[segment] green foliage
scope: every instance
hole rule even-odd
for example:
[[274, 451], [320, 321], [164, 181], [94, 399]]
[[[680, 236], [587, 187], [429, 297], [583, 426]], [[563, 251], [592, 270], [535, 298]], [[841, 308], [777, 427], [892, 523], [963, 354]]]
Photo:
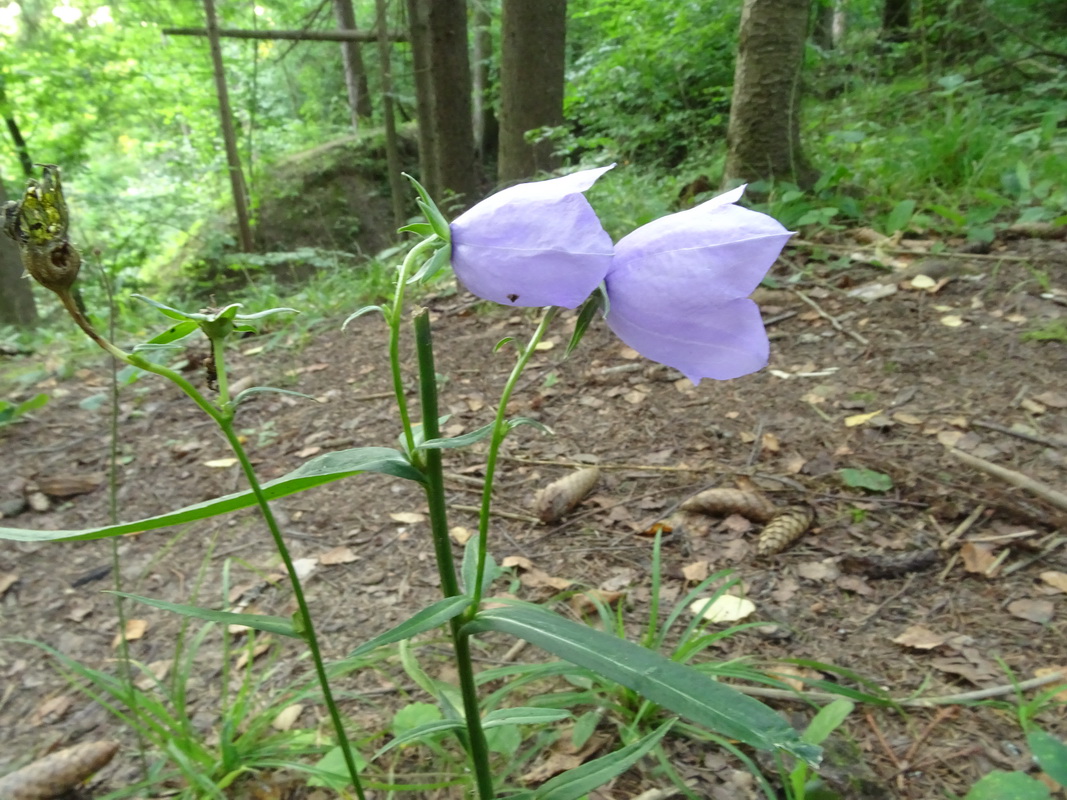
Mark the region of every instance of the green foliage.
[[577, 132], [579, 148], [589, 140], [598, 147], [637, 160], [675, 165], [683, 161], [696, 143], [724, 134], [733, 78], [733, 53], [738, 27], [737, 4], [721, 2], [686, 3], [649, 3], [638, 0], [579, 0], [570, 4], [568, 37], [571, 53], [565, 108], [566, 117]]
[[860, 488], [874, 492], [886, 492], [893, 488], [893, 480], [889, 475], [868, 469], [843, 468], [839, 470], [843, 485], [853, 488]]
[[15, 403], [5, 400], [0, 400], [0, 429], [11, 424], [27, 413], [42, 407], [49, 401], [50, 397], [47, 393], [39, 393], [33, 397], [20, 403]]

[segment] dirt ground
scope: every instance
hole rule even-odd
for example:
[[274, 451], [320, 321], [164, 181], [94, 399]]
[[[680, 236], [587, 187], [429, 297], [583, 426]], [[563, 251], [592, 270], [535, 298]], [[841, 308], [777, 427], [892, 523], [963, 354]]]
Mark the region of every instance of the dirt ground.
[[[554, 596], [548, 578], [619, 591], [635, 632], [647, 614], [653, 527], [667, 521], [662, 613], [706, 572], [734, 569], [761, 625], [721, 640], [707, 658], [748, 657], [771, 670], [857, 684], [829, 671], [783, 663], [793, 658], [833, 665], [871, 680], [895, 698], [944, 696], [1004, 685], [1067, 666], [1067, 509], [951, 453], [949, 447], [1061, 491], [1067, 483], [1067, 342], [1022, 339], [1023, 333], [1067, 318], [1067, 245], [1025, 239], [995, 246], [987, 255], [931, 259], [897, 254], [899, 275], [861, 266], [835, 272], [813, 264], [790, 289], [758, 291], [773, 343], [769, 369], [738, 380], [693, 386], [676, 373], [637, 357], [598, 322], [574, 357], [561, 361], [574, 317], [565, 317], [527, 371], [509, 410], [545, 422], [554, 436], [519, 427], [505, 446], [490, 547], [497, 560], [520, 555], [518, 594], [539, 601]], [[422, 499], [413, 484], [364, 475], [275, 502], [295, 557], [319, 560], [307, 587], [332, 659], [436, 598], [436, 581]], [[239, 420], [263, 479], [275, 478], [322, 451], [393, 443], [397, 434], [381, 320], [368, 315], [343, 332], [329, 319], [309, 341], [278, 332], [239, 341], [231, 378], [299, 390], [322, 402], [265, 394], [242, 408]], [[858, 705], [841, 730], [855, 753], [841, 769], [855, 777], [846, 796], [915, 799], [956, 796], [991, 769], [1033, 769], [1008, 693], [1005, 704], [888, 710]], [[0, 495], [7, 527], [78, 529], [107, 521], [108, 412], [79, 404], [109, 387], [102, 360], [84, 363], [68, 380], [48, 377], [21, 389], [23, 397], [47, 391], [53, 400], [29, 419], [0, 431]], [[115, 670], [116, 612], [110, 589], [111, 542], [7, 544], [0, 551], [0, 608], [3, 636], [38, 639], [95, 668]], [[123, 390], [119, 430], [119, 512], [123, 520], [147, 516], [239, 489], [239, 476], [213, 426], [176, 390], [149, 376]], [[36, 648], [7, 642], [0, 651], [0, 774], [58, 746], [117, 737], [123, 750], [79, 796], [94, 797], [134, 780], [138, 769], [131, 738], [102, 708], [73, 691]], [[127, 591], [187, 603], [199, 581], [201, 602], [220, 608], [223, 564], [232, 559], [232, 586], [256, 587], [278, 564], [267, 534], [252, 512], [122, 539], [118, 547]], [[474, 305], [464, 293], [430, 296], [449, 436], [486, 424], [513, 359], [492, 346], [504, 336], [529, 337], [535, 315]], [[759, 525], [739, 514], [680, 514], [677, 504], [707, 488], [737, 486], [758, 486], [778, 507], [809, 506], [818, 513], [811, 530], [780, 554], [757, 555]], [[707, 745], [676, 738], [667, 748], [697, 797], [757, 797], [738, 761]], [[578, 509], [551, 526], [531, 520], [530, 502], [536, 489], [590, 462], [602, 467], [601, 483]], [[481, 448], [447, 455], [453, 526], [475, 528]], [[179, 623], [164, 612], [134, 605], [129, 614], [148, 623], [130, 650], [144, 664], [167, 661]], [[344, 709], [370, 730], [386, 728], [391, 682], [382, 671], [346, 679], [344, 689], [374, 693], [371, 708], [349, 700]], [[216, 636], [200, 661], [191, 688], [197, 725], [217, 727], [219, 660]], [[594, 795], [608, 800], [667, 785], [648, 765]], [[260, 586], [252, 610], [286, 616], [293, 609], [286, 590]], [[277, 644], [279, 680], [305, 669], [291, 643]], [[775, 271], [783, 284], [805, 266], [805, 249], [791, 249]], [[813, 713], [803, 702], [767, 700], [801, 726]], [[1067, 715], [1055, 706], [1039, 718], [1048, 731], [1067, 737]], [[860, 488], [848, 469], [881, 472], [884, 492]], [[34, 487], [51, 491], [47, 511], [22, 506]], [[32, 357], [0, 361], [0, 377], [28, 368]], [[485, 661], [499, 663], [510, 643], [489, 642]], [[427, 670], [448, 672], [442, 654], [425, 654]], [[300, 724], [311, 728], [322, 709], [307, 709]], [[896, 292], [867, 301], [875, 283]], [[543, 658], [531, 646], [518, 659]], [[397, 666], [394, 681], [411, 685]]]

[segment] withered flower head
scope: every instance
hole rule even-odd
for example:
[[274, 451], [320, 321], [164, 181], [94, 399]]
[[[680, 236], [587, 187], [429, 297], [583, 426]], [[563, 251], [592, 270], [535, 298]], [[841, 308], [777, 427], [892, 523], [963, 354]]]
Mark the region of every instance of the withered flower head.
[[18, 244], [24, 267], [31, 276], [46, 288], [58, 293], [67, 292], [76, 280], [81, 264], [81, 256], [67, 238], [69, 219], [67, 207], [63, 194], [59, 168], [54, 165], [42, 165], [44, 172], [41, 180], [29, 180], [22, 200], [7, 203], [4, 210], [4, 232]]

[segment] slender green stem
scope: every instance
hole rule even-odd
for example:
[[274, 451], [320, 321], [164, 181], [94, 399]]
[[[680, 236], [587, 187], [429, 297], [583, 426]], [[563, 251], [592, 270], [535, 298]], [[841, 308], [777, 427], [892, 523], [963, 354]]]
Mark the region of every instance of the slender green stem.
[[427, 250], [438, 247], [440, 243], [436, 236], [419, 242], [409, 251], [397, 273], [396, 284], [393, 302], [387, 320], [390, 329], [389, 356], [394, 389], [408, 453], [414, 454], [415, 442], [402, 378], [399, 351], [400, 328], [404, 306], [404, 297], [410, 268]]
[[225, 336], [211, 340], [212, 356], [218, 395], [217, 407], [227, 408], [230, 403], [228, 380], [225, 359]]
[[314, 625], [302, 586], [286, 543], [253, 467], [232, 425], [232, 419], [219, 420], [219, 426], [239, 461], [247, 481], [256, 499], [269, 530], [287, 571], [303, 629], [302, 634], [313, 662], [320, 687], [353, 785], [360, 800], [366, 800], [358, 774], [358, 770], [339, 710], [333, 696]]
[[[480, 800], [494, 800], [494, 793], [489, 750], [482, 725], [469, 638], [461, 633], [463, 621], [458, 616], [449, 622], [463, 702], [469, 750]], [[436, 448], [425, 451], [423, 468], [426, 476], [426, 490], [430, 513], [431, 529], [443, 593], [448, 597], [460, 594], [449, 539], [441, 450]], [[439, 438], [437, 382], [428, 309], [421, 309], [414, 317], [415, 333], [423, 427], [426, 440]]]
[[521, 375], [558, 311], [558, 307], [553, 306], [547, 308], [538, 326], [527, 345], [521, 352], [503, 390], [498, 406], [489, 443], [479, 521], [476, 577], [471, 608], [465, 617], [469, 617], [476, 613], [480, 602], [488, 549], [487, 542], [494, 477], [500, 448], [509, 431], [506, 416], [507, 405]]

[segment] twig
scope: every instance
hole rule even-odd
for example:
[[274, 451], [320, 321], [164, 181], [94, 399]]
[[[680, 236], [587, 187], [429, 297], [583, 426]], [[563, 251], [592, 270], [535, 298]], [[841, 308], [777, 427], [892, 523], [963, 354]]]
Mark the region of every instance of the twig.
[[[931, 708], [943, 705], [959, 704], [1008, 695], [1018, 691], [1026, 691], [1060, 681], [1067, 681], [1067, 673], [1054, 673], [1014, 684], [996, 686], [964, 693], [923, 698], [889, 699], [886, 702], [902, 707], [923, 708]], [[828, 702], [839, 699], [839, 695], [827, 692], [788, 690], [730, 684], [731, 687], [749, 696], [773, 699], [807, 702], [813, 701]]]
[[1067, 543], [1067, 536], [1056, 536], [1050, 544], [1037, 553], [1021, 560], [1007, 567], [1003, 570], [1002, 575], [1009, 575], [1034, 563], [1044, 558], [1054, 550]]
[[[704, 472], [717, 469], [721, 471], [727, 471], [728, 467], [703, 464], [694, 467], [613, 463], [594, 464], [602, 470], [625, 470], [675, 472]], [[502, 459], [524, 464], [563, 467], [584, 468], [592, 466], [590, 463], [531, 459], [514, 456], [501, 456]]]
[[1043, 437], [1006, 427], [990, 421], [984, 420], [972, 421], [972, 423], [975, 427], [979, 427], [999, 432], [1011, 436], [1035, 443], [1058, 448], [1067, 448], [1067, 440], [1058, 437], [1052, 436]]
[[889, 745], [880, 729], [876, 723], [872, 713], [868, 711], [865, 715], [866, 720], [869, 726], [872, 730], [876, 738], [895, 767], [898, 773], [903, 772], [903, 765]]
[[831, 315], [823, 309], [813, 300], [799, 290], [793, 289], [793, 293], [803, 301], [813, 308], [820, 316], [828, 321], [836, 330], [849, 336], [865, 347], [869, 345], [868, 340], [859, 334], [842, 326], [838, 319]]
[[[495, 510], [491, 510], [490, 515], [538, 525], [542, 524], [540, 519], [533, 516], [502, 511]], [[481, 508], [476, 506], [458, 505], [451, 505], [451, 508], [461, 511], [465, 511], [472, 512], [477, 514], [481, 513]]]
[[996, 477], [1000, 478], [1010, 484], [1025, 489], [1047, 501], [1063, 511], [1067, 511], [1067, 494], [1061, 492], [1022, 473], [1006, 468], [972, 455], [950, 447], [947, 451], [960, 460], [969, 465]]
[[[967, 253], [959, 252], [943, 251], [936, 254], [937, 258], [956, 258], [968, 260], [974, 260], [1024, 262], [1033, 262], [1033, 257], [992, 254]], [[868, 248], [873, 250], [873, 246], [859, 244], [853, 245], [839, 245], [828, 243], [815, 243], [802, 240], [794, 239], [790, 241], [791, 246], [805, 246], [830, 250], [851, 252]], [[928, 253], [904, 248], [896, 248], [876, 247], [879, 253], [925, 257], [931, 255]]]
[[973, 525], [986, 509], [985, 505], [979, 505], [949, 535], [945, 537], [941, 545], [941, 549], [945, 551], [949, 550]]
[[890, 603], [895, 600], [908, 591], [915, 577], [915, 573], [912, 573], [907, 576], [903, 586], [899, 590], [884, 601], [862, 619], [856, 627], [852, 630], [852, 634], [858, 633], [877, 615]]

